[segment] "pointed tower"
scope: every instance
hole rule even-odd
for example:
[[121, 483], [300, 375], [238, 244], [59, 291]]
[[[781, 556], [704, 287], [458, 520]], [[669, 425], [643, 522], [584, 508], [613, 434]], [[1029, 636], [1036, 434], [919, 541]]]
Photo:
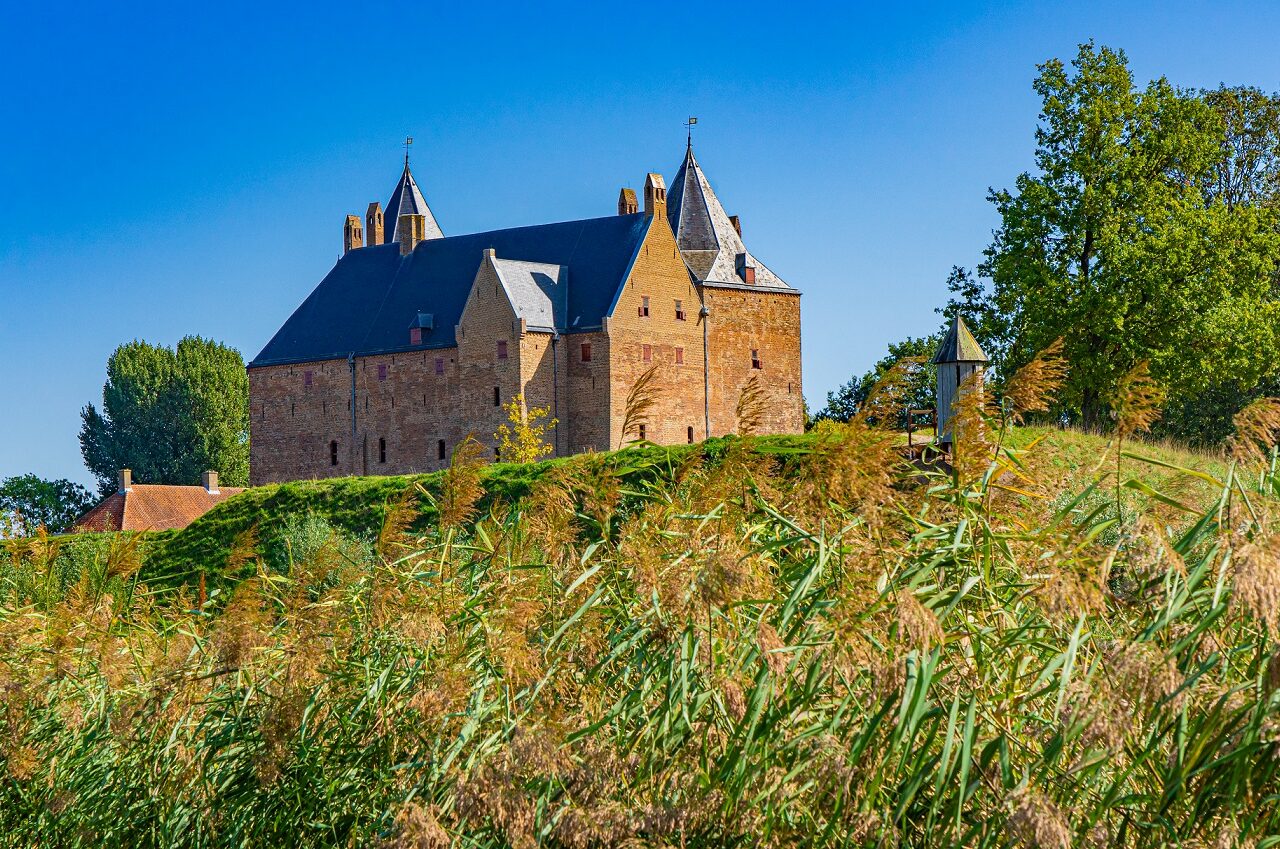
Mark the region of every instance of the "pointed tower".
[[401, 177], [386, 207], [385, 216], [389, 233], [388, 242], [400, 242], [401, 216], [423, 216], [424, 222], [421, 239], [436, 239], [443, 238], [443, 234], [410, 171], [408, 154], [406, 153], [404, 167]]
[[667, 216], [685, 262], [699, 282], [760, 286], [786, 289], [790, 287], [754, 257], [745, 247], [736, 218], [727, 215], [695, 157], [690, 142], [684, 160], [671, 184], [667, 197]]
[[[936, 387], [936, 414], [938, 441], [949, 448], [953, 442], [952, 423], [956, 403], [962, 393], [962, 386], [965, 390], [982, 391], [983, 371], [989, 359], [958, 313], [953, 318], [947, 334], [932, 361], [937, 366]], [[966, 381], [976, 374], [971, 383], [966, 385]]]

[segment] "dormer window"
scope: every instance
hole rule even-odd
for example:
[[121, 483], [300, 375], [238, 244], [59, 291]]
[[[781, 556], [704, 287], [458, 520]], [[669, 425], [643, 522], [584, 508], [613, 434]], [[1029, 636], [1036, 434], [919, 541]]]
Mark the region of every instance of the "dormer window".
[[422, 344], [422, 328], [410, 328], [409, 334], [410, 338], [410, 345], [418, 345]]

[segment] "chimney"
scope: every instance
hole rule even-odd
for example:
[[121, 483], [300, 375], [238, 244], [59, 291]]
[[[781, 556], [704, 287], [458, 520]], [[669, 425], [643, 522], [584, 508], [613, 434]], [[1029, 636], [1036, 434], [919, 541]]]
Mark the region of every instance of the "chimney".
[[666, 190], [663, 178], [659, 173], [649, 173], [646, 178], [644, 192], [645, 214], [666, 216]]
[[118, 491], [123, 494], [131, 491], [132, 487], [131, 469], [120, 469], [118, 472]]
[[368, 245], [372, 246], [384, 244], [384, 215], [379, 202], [370, 203], [366, 215], [366, 224], [365, 228], [368, 238]]
[[203, 486], [210, 495], [215, 495], [219, 494], [218, 481], [218, 472], [210, 470], [202, 473], [202, 482]]
[[406, 214], [399, 216], [396, 237], [399, 244], [401, 255], [407, 255], [411, 253], [419, 242], [423, 241], [425, 237], [425, 216], [420, 214]]
[[621, 188], [618, 200], [618, 214], [623, 215], [636, 214], [639, 210], [638, 201], [635, 191], [630, 188]]
[[363, 232], [361, 222], [358, 216], [354, 215], [347, 215], [344, 227], [344, 253], [363, 247]]
[[487, 248], [483, 250], [483, 258], [491, 260], [496, 258], [496, 248]]
[[735, 215], [729, 217], [729, 219], [738, 236], [741, 238], [742, 234], [739, 216]]

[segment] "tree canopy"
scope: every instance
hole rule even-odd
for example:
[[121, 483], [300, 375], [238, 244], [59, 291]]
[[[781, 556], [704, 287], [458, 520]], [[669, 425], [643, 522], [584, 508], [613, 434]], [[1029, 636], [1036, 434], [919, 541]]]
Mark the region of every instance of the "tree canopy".
[[952, 274], [953, 308], [966, 308], [998, 372], [1010, 374], [1056, 338], [1063, 337], [1070, 373], [1059, 401], [1061, 410], [1088, 425], [1097, 424], [1119, 379], [1144, 360], [1174, 399], [1221, 392], [1224, 377], [1237, 386], [1252, 387], [1274, 374], [1280, 351], [1280, 308], [1275, 277], [1280, 263], [1280, 218], [1276, 198], [1280, 110], [1275, 99], [1253, 89], [1180, 90], [1162, 78], [1137, 89], [1123, 52], [1086, 43], [1069, 66], [1055, 59], [1040, 66], [1035, 88], [1042, 101], [1034, 171], [1019, 175], [1012, 189], [993, 190], [989, 196], [1001, 219], [978, 270], [980, 285], [964, 271]]
[[932, 336], [916, 338], [910, 337], [889, 345], [886, 355], [861, 377], [855, 376], [836, 390], [828, 393], [826, 404], [815, 417], [815, 421], [821, 420], [848, 421], [861, 411], [875, 387], [887, 377], [893, 368], [901, 363], [910, 363], [911, 367], [901, 372], [901, 384], [898, 388], [901, 409], [899, 426], [905, 426], [905, 411], [909, 409], [928, 409], [934, 406], [936, 367], [930, 362], [942, 341], [946, 331], [940, 331]]
[[31, 535], [40, 525], [51, 533], [60, 533], [68, 529], [76, 519], [92, 506], [94, 499], [85, 487], [65, 479], [45, 480], [33, 474], [8, 477], [0, 483], [0, 536], [11, 535], [22, 536]]
[[225, 484], [239, 487], [248, 484], [248, 383], [243, 360], [237, 349], [192, 335], [181, 340], [175, 350], [138, 340], [119, 346], [109, 359], [101, 413], [92, 403], [82, 410], [81, 446], [86, 465], [95, 476], [103, 493], [113, 491], [118, 469], [130, 468], [139, 482], [190, 485], [199, 482], [201, 471], [216, 470]]

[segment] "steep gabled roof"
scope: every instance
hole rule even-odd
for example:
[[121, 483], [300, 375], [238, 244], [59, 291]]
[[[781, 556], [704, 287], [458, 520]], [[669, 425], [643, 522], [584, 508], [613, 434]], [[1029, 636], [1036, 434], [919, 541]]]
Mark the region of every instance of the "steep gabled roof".
[[[494, 248], [499, 259], [566, 268], [559, 279], [566, 280], [563, 313], [558, 330], [568, 333], [599, 328], [612, 306], [653, 220], [639, 213], [432, 239], [419, 243], [411, 254], [402, 257], [394, 243], [348, 251], [251, 363], [250, 367], [341, 358], [351, 353], [358, 355], [455, 346], [455, 329], [486, 248]], [[422, 331], [423, 345], [410, 347], [408, 328], [419, 313], [432, 313], [434, 328]]]
[[958, 313], [953, 318], [947, 334], [933, 360], [934, 364], [961, 362], [988, 363], [989, 359]]
[[167, 530], [184, 528], [218, 504], [243, 491], [243, 488], [223, 487], [213, 493], [200, 486], [156, 485], [134, 484], [129, 490], [112, 494], [78, 519], [73, 527], [73, 531]]
[[527, 328], [547, 331], [564, 328], [567, 308], [567, 266], [506, 259], [495, 257], [493, 261], [494, 268], [518, 319], [524, 319]]
[[748, 252], [742, 239], [711, 187], [689, 144], [685, 157], [667, 193], [668, 218], [685, 262], [698, 281], [735, 285], [746, 285], [738, 270], [738, 257], [745, 254], [746, 264], [756, 268], [756, 287], [791, 288]]
[[424, 215], [425, 220], [425, 239], [442, 239], [443, 234], [415, 181], [409, 168], [407, 155], [404, 168], [400, 179], [387, 205], [384, 217], [387, 232], [386, 241], [390, 243], [397, 241], [399, 215], [414, 214]]

